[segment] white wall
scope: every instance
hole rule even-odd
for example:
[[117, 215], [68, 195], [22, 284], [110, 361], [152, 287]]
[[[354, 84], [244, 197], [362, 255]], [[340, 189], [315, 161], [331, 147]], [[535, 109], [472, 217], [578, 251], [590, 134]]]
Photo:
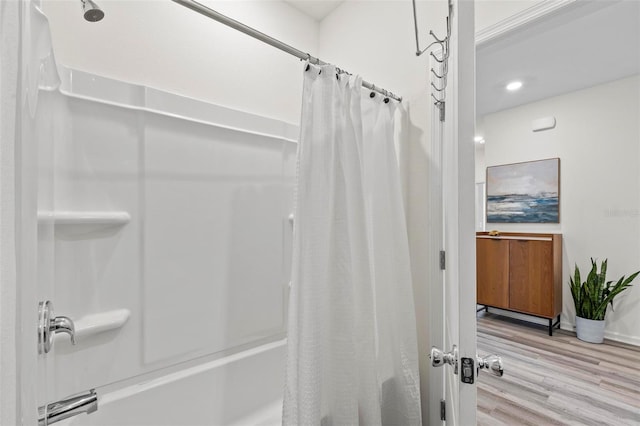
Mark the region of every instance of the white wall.
[[[488, 115], [481, 120], [485, 140], [486, 166], [557, 157], [561, 158], [561, 179], [560, 224], [489, 224], [488, 229], [496, 228], [503, 231], [556, 232], [563, 234], [563, 304], [562, 327], [571, 329], [574, 323], [574, 308], [567, 282], [575, 264], [579, 266], [584, 275], [590, 266], [590, 257], [609, 260], [608, 279], [616, 279], [640, 269], [640, 138], [640, 75], [602, 85]], [[640, 280], [636, 280], [635, 287], [627, 291], [607, 314], [607, 334], [610, 338], [640, 344]], [[535, 133], [531, 131], [531, 120], [553, 115], [557, 118], [556, 129]]]
[[[413, 100], [427, 94], [425, 82], [428, 86], [428, 55], [415, 57], [415, 40], [411, 2], [407, 1], [349, 1], [344, 3], [320, 23], [319, 49], [320, 55], [323, 59], [351, 72], [359, 74], [366, 80], [402, 96], [407, 100]], [[445, 32], [446, 1], [417, 1], [417, 7], [422, 47], [433, 40], [428, 40], [428, 29], [432, 29], [441, 37]]]
[[[222, 105], [226, 107], [295, 123], [299, 122], [302, 85], [301, 63], [298, 59], [170, 1], [96, 0], [105, 13], [105, 19], [96, 23], [86, 22], [82, 17], [79, 0], [43, 0], [43, 8], [50, 21], [55, 53], [59, 62], [69, 67], [116, 79], [147, 86]], [[205, 1], [201, 3], [311, 54], [317, 52], [318, 23], [282, 1]]]

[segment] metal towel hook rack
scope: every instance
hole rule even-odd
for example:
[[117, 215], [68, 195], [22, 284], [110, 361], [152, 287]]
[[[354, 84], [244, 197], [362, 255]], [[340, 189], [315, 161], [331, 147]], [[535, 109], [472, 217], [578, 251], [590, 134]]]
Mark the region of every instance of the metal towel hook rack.
[[441, 88], [438, 88], [432, 81], [430, 84], [433, 88], [434, 89], [439, 92], [443, 92], [446, 88], [446, 85]]
[[430, 70], [433, 74], [434, 74], [436, 78], [441, 79], [444, 77], [442, 75], [438, 75], [432, 67]]
[[[449, 58], [443, 55], [443, 57], [444, 58], [440, 59], [432, 52], [430, 52], [430, 56], [439, 63], [442, 64]], [[433, 68], [432, 69], [433, 71]]]
[[436, 43], [444, 43], [448, 42], [449, 33], [448, 16], [447, 18], [447, 35], [445, 38], [441, 39], [437, 37], [433, 31], [434, 30], [430, 30], [429, 33], [435, 40], [436, 41], [430, 44], [432, 45]]
[[416, 7], [416, 1], [412, 0], [416, 43], [416, 56], [420, 56], [434, 46], [439, 45], [441, 49], [440, 58], [434, 52], [430, 52], [430, 56], [439, 64], [439, 74], [432, 66], [430, 70], [436, 80], [431, 79], [430, 84], [432, 91], [431, 96], [434, 100], [434, 105], [439, 109], [440, 121], [445, 121], [445, 106], [448, 70], [448, 61], [450, 53], [450, 48], [449, 44], [451, 37], [451, 19], [453, 12], [453, 5], [451, 0], [447, 0], [448, 6], [448, 15], [446, 18], [446, 37], [440, 38], [435, 34], [433, 30], [429, 30], [429, 35], [435, 40], [422, 49], [420, 47]]

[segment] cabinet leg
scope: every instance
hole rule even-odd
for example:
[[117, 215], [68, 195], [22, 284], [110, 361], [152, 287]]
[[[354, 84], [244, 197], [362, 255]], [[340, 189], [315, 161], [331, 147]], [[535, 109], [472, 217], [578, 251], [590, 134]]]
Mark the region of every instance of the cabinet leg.
[[549, 332], [549, 336], [552, 336], [552, 330], [557, 326], [558, 330], [560, 327], [560, 316], [562, 315], [558, 315], [555, 323], [553, 323], [553, 319], [549, 319], [549, 327], [548, 325]]

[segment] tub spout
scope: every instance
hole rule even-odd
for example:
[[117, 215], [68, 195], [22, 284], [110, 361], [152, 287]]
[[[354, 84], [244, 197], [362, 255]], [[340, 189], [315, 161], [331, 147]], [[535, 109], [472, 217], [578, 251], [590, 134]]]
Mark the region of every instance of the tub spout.
[[93, 388], [90, 391], [84, 394], [73, 396], [63, 400], [48, 404], [38, 409], [39, 415], [38, 426], [46, 426], [71, 417], [84, 413], [89, 414], [95, 412], [98, 408], [98, 401], [97, 394]]

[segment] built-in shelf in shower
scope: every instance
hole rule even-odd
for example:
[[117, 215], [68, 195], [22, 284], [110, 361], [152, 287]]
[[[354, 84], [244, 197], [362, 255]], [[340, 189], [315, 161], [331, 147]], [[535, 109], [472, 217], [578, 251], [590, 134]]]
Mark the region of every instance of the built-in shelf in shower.
[[86, 228], [85, 231], [117, 226], [123, 226], [130, 222], [131, 218], [130, 213], [123, 211], [42, 211], [38, 213], [38, 223], [45, 224], [51, 224], [63, 226], [76, 226]]
[[75, 338], [77, 342], [80, 342], [88, 337], [109, 331], [121, 328], [126, 324], [130, 316], [130, 311], [127, 309], [119, 309], [110, 311], [87, 315], [74, 321], [75, 325]]

